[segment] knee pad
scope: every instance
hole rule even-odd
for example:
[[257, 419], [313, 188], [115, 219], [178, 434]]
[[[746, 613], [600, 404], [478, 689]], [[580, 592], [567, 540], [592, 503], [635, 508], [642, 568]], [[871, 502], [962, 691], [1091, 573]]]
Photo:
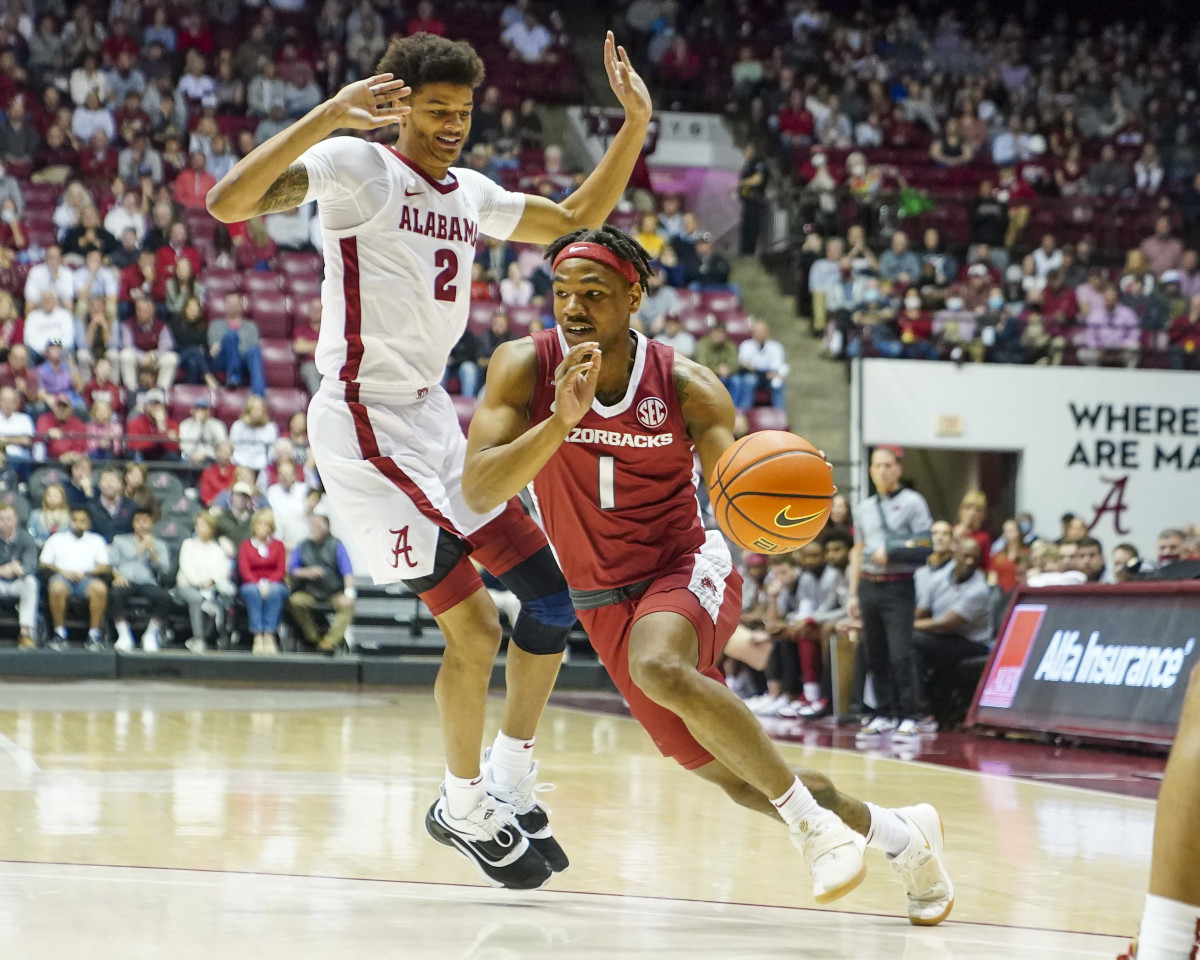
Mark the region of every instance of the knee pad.
[[547, 545], [516, 565], [499, 578], [506, 588], [513, 592], [521, 602], [521, 611], [514, 626], [512, 642], [523, 651], [537, 655], [555, 655], [565, 651], [568, 636], [577, 619], [564, 578], [555, 561], [551, 550]]

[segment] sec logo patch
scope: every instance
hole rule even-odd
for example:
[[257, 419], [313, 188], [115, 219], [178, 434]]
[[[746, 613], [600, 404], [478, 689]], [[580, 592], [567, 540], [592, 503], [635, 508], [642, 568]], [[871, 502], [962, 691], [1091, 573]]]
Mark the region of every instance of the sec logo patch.
[[652, 429], [661, 426], [665, 421], [667, 414], [666, 404], [660, 399], [656, 397], [649, 397], [642, 400], [638, 405], [636, 412], [637, 417], [640, 423], [647, 428]]

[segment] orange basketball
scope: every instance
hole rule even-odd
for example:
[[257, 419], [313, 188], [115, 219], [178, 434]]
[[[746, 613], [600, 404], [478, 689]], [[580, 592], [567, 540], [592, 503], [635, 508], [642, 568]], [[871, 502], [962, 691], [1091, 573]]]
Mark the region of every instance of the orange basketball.
[[710, 497], [717, 522], [725, 535], [747, 551], [768, 554], [784, 554], [799, 549], [817, 536], [826, 524], [836, 491], [830, 467], [814, 446], [802, 438], [786, 431], [762, 431], [747, 435], [730, 446], [719, 459], [710, 482]]

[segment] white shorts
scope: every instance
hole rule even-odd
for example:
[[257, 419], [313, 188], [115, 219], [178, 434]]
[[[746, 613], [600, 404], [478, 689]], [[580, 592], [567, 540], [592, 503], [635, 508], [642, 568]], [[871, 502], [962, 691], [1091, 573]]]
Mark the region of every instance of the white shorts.
[[467, 444], [451, 401], [442, 386], [430, 386], [424, 395], [402, 402], [358, 399], [357, 385], [325, 380], [308, 407], [309, 440], [329, 501], [366, 561], [376, 584], [419, 579], [433, 574], [440, 529], [465, 539], [504, 512], [504, 504], [483, 515], [471, 511], [462, 500], [461, 482]]

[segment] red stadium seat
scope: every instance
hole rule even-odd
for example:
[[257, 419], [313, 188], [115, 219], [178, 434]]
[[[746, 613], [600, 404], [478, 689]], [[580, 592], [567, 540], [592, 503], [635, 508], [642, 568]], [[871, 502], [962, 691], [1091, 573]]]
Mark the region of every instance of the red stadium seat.
[[230, 272], [209, 270], [204, 273], [203, 281], [208, 296], [224, 297], [227, 293], [241, 291], [242, 279], [240, 274]]
[[209, 388], [203, 384], [196, 385], [177, 383], [170, 390], [169, 415], [180, 422], [191, 415], [191, 410], [196, 400], [202, 397], [211, 399]]
[[292, 330], [292, 306], [287, 297], [281, 293], [262, 293], [247, 296], [247, 314], [258, 324], [260, 335], [265, 339], [290, 339]]
[[307, 411], [309, 400], [307, 393], [301, 389], [272, 389], [267, 392], [266, 399], [270, 418], [279, 426], [282, 433], [286, 433], [288, 422], [295, 413]]
[[297, 386], [296, 374], [297, 370], [296, 357], [289, 340], [265, 340], [260, 343], [266, 381], [268, 388], [293, 388]]
[[284, 275], [284, 289], [294, 301], [308, 302], [307, 301], [320, 296], [321, 284], [320, 279], [299, 275]]
[[507, 313], [515, 333], [519, 330], [522, 335], [527, 331], [531, 322], [541, 316], [541, 310], [538, 306], [515, 306], [507, 308]]
[[248, 389], [218, 391], [214, 412], [216, 416], [228, 425], [232, 423], [241, 416], [250, 393]]
[[242, 287], [249, 294], [270, 294], [282, 292], [282, 275], [267, 271], [248, 271], [242, 275], [243, 279]]
[[499, 305], [488, 301], [473, 301], [471, 305], [468, 320], [468, 327], [477, 336], [489, 329], [492, 318]]
[[280, 269], [283, 274], [306, 276], [321, 280], [323, 273], [323, 262], [321, 254], [288, 251], [281, 253], [279, 257]]
[[762, 430], [789, 430], [789, 425], [786, 411], [767, 406], [769, 407], [756, 407], [745, 411], [751, 432], [756, 432]]

